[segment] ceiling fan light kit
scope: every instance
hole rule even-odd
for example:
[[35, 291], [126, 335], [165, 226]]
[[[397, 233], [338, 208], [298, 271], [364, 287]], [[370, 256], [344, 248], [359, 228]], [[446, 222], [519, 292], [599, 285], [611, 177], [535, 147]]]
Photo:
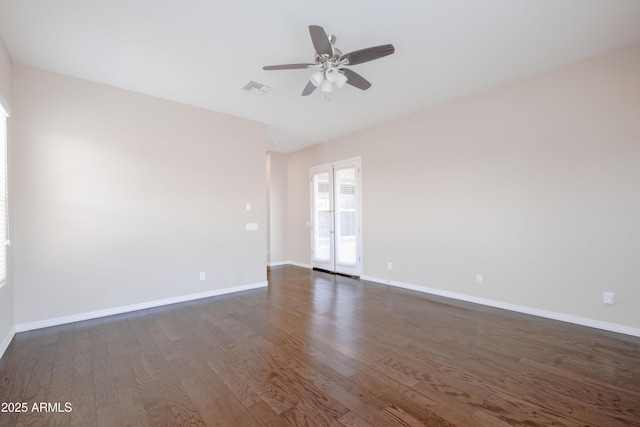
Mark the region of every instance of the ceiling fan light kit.
[[332, 91], [332, 84], [335, 83], [336, 87], [341, 88], [348, 82], [348, 78], [345, 74], [334, 67], [329, 67], [324, 71], [318, 71], [312, 75], [310, 81], [316, 88], [319, 87], [323, 92], [327, 93]]
[[335, 81], [335, 83], [338, 88], [342, 88], [346, 84], [348, 80], [347, 76], [344, 75], [344, 73], [339, 73], [336, 78]]
[[342, 88], [346, 83], [362, 90], [367, 90], [372, 84], [352, 70], [344, 67], [350, 65], [355, 65], [393, 54], [395, 50], [394, 46], [390, 44], [361, 49], [343, 55], [341, 51], [335, 47], [336, 36], [332, 35], [327, 35], [324, 29], [317, 25], [310, 25], [309, 30], [312, 42], [315, 49], [315, 62], [306, 64], [287, 64], [263, 67], [264, 70], [308, 69], [321, 69], [312, 75], [303, 91], [302, 96], [310, 95], [318, 87], [325, 93], [332, 92], [334, 82], [337, 88]]
[[340, 73], [336, 67], [331, 66], [326, 69], [326, 70], [324, 74], [327, 81], [331, 82], [331, 83], [335, 82], [340, 74]]
[[316, 87], [320, 86], [322, 83], [324, 79], [324, 76], [322, 72], [320, 70], [312, 75], [310, 80], [313, 84]]

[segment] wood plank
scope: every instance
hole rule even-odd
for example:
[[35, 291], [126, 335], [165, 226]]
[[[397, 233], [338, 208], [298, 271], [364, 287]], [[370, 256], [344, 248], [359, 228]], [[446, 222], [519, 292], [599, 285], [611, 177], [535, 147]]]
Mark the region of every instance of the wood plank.
[[[80, 375], [74, 374], [72, 382], [72, 392], [70, 402], [72, 401], [73, 409], [70, 413], [70, 426], [86, 427], [97, 426], [97, 415], [96, 417], [97, 408], [95, 402], [93, 376], [91, 372]], [[73, 372], [79, 372], [77, 369]]]
[[131, 376], [114, 377], [114, 383], [116, 387], [118, 402], [118, 407], [122, 416], [122, 418], [128, 425], [146, 427], [151, 426], [147, 413], [141, 401], [138, 389], [136, 386], [135, 381]]

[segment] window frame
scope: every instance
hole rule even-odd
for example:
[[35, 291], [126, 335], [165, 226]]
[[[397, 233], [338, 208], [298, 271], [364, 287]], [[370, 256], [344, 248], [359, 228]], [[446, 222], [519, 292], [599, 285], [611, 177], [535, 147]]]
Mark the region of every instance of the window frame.
[[0, 96], [0, 289], [6, 284], [8, 279], [8, 246], [10, 245], [9, 232], [9, 192], [8, 161], [9, 119], [10, 113]]

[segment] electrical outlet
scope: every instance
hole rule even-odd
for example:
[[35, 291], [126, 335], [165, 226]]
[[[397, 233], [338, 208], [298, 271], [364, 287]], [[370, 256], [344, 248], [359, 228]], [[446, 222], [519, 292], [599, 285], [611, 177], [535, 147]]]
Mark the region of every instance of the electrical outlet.
[[608, 305], [613, 305], [615, 300], [614, 293], [610, 292], [603, 292], [603, 302]]
[[483, 275], [481, 274], [477, 274], [476, 276], [476, 280], [477, 284], [482, 284], [483, 282]]
[[200, 272], [199, 277], [201, 281], [204, 281], [206, 278], [206, 272]]
[[392, 270], [393, 266], [392, 267], [392, 262], [387, 262], [387, 268], [388, 270]]

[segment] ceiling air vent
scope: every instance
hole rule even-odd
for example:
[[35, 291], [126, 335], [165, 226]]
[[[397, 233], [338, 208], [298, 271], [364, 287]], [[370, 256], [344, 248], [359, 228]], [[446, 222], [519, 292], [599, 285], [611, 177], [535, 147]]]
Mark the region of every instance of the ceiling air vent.
[[248, 92], [253, 93], [259, 95], [263, 95], [272, 89], [272, 88], [266, 85], [253, 81], [249, 81], [242, 89]]

